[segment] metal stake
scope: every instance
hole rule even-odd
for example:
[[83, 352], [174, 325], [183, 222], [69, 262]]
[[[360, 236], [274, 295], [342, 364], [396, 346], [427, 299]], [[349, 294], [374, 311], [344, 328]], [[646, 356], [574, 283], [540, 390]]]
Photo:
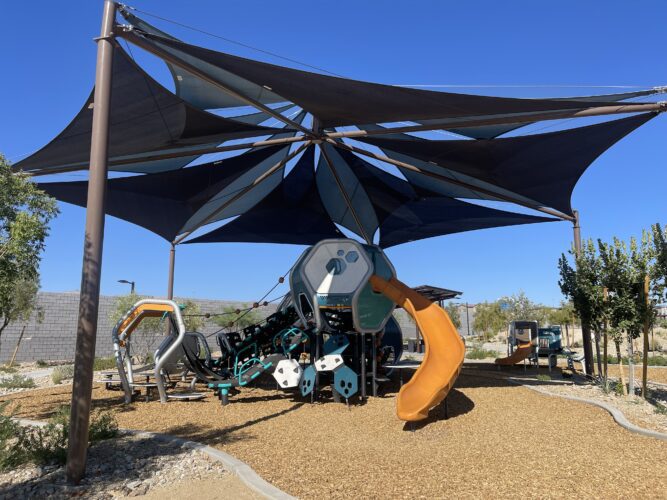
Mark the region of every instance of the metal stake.
[[174, 281], [175, 259], [175, 255], [176, 245], [172, 242], [169, 255], [169, 265], [168, 282], [167, 297], [169, 300], [173, 299], [174, 293]]
[[97, 40], [98, 45], [89, 173], [89, 178], [80, 300], [71, 406], [71, 415], [66, 470], [67, 477], [70, 482], [78, 484], [84, 475], [88, 442], [89, 420], [93, 379], [93, 370], [97, 325], [104, 230], [105, 198], [107, 175], [109, 124], [114, 37], [113, 30], [117, 5], [111, 0], [104, 0], [104, 6], [100, 36]]

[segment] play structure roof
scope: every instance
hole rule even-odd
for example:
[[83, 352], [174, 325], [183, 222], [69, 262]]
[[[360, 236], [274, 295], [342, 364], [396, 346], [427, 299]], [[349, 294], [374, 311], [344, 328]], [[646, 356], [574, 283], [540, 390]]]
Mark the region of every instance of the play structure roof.
[[[654, 93], [656, 89], [606, 95], [551, 99], [523, 99], [438, 92], [371, 83], [287, 68], [186, 44], [121, 8], [129, 27], [118, 27], [118, 35], [166, 61], [174, 80], [175, 95], [154, 80], [118, 44], [114, 54], [111, 112], [110, 169], [142, 174], [108, 180], [106, 212], [148, 229], [173, 242], [253, 242], [311, 244], [324, 238], [341, 237], [346, 230], [383, 247], [456, 232], [572, 218], [571, 195], [578, 179], [598, 156], [620, 139], [655, 116], [653, 112], [557, 132], [511, 137], [497, 137], [535, 121], [576, 116], [597, 108], [615, 106], [617, 102]], [[36, 153], [15, 165], [16, 169], [39, 175], [88, 168], [93, 101], [92, 92], [81, 111], [61, 134]], [[85, 206], [87, 181], [42, 183], [41, 187], [60, 200]], [[475, 200], [508, 202], [550, 215], [545, 217], [484, 206]], [[189, 166], [205, 152], [235, 150], [242, 153], [222, 160]], [[458, 139], [433, 140], [413, 134], [425, 130], [456, 132]], [[238, 144], [238, 140], [249, 138], [254, 142]], [[199, 229], [217, 223], [206, 233]]]
[[413, 290], [424, 296], [433, 302], [452, 299], [462, 295], [463, 292], [447, 289], [430, 285], [421, 285], [413, 288]]

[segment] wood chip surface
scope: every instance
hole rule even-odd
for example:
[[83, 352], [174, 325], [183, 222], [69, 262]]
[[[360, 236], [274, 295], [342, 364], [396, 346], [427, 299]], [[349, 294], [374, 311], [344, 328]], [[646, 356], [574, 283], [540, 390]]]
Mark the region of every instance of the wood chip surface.
[[[212, 394], [200, 402], [138, 402], [123, 406], [120, 392], [106, 391], [101, 385], [93, 388], [94, 407], [112, 409], [121, 427], [166, 432], [213, 445], [245, 461], [263, 477], [290, 494], [303, 498], [513, 498], [524, 497], [574, 498], [665, 498], [667, 494], [667, 443], [628, 432], [616, 424], [606, 411], [580, 403], [548, 397], [499, 379], [475, 376], [474, 371], [464, 369], [448, 399], [449, 419], [445, 420], [442, 405], [432, 412], [432, 418], [412, 432], [395, 415], [395, 391], [381, 398], [371, 398], [363, 405], [327, 402], [314, 404], [288, 393], [258, 388], [245, 389], [224, 408]], [[71, 387], [58, 387], [3, 397], [18, 402], [17, 416], [44, 420], [61, 404], [69, 403]]]

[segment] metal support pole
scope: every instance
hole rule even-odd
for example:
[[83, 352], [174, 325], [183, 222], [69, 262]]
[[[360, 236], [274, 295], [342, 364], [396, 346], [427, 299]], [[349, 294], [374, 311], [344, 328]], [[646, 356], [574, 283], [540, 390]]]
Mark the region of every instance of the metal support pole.
[[93, 371], [97, 326], [104, 228], [105, 200], [107, 173], [109, 125], [113, 52], [114, 45], [113, 32], [116, 9], [116, 4], [111, 0], [104, 0], [104, 5], [100, 38], [96, 39], [98, 44], [91, 144], [88, 191], [81, 287], [74, 370], [66, 472], [69, 481], [78, 485], [85, 472], [93, 378]]
[[[593, 352], [591, 342], [591, 335], [590, 326], [580, 317], [582, 330], [582, 340], [584, 352], [584, 362], [587, 376], [593, 376], [594, 372]], [[579, 212], [574, 210], [573, 232], [575, 252], [577, 259], [581, 254], [582, 248]]]
[[466, 314], [467, 332], [467, 336], [470, 337], [470, 330], [469, 311], [469, 307], [467, 301], [465, 305], [466, 309]]
[[174, 282], [175, 260], [175, 256], [176, 246], [173, 242], [171, 244], [169, 256], [169, 264], [168, 281], [167, 298], [172, 301], [174, 294]]
[[360, 334], [361, 340], [361, 394], [362, 400], [366, 400], [367, 392], [366, 388], [367, 378], [366, 352], [366, 335], [363, 333]]

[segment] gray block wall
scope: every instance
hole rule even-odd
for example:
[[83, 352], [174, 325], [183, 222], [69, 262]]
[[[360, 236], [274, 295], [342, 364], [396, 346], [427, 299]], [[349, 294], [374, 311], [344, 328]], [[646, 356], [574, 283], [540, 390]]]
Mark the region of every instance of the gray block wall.
[[[26, 322], [19, 321], [9, 325], [0, 338], [0, 362], [6, 362], [11, 358], [21, 331], [25, 327], [25, 331], [16, 357], [17, 361], [57, 360], [70, 361], [74, 358], [79, 301], [79, 292], [40, 292], [37, 301], [38, 309], [42, 310], [42, 321], [39, 322], [36, 313]], [[113, 355], [111, 340], [111, 331], [113, 326], [109, 318], [118, 296], [100, 296], [96, 350], [96, 357], [108, 357]], [[202, 313], [220, 313], [226, 305], [243, 306], [241, 302], [212, 300], [190, 299], [200, 306]], [[213, 332], [221, 328], [208, 320], [205, 327], [199, 330], [206, 334]], [[276, 310], [274, 303], [260, 309], [264, 316]], [[161, 341], [161, 336], [155, 336], [149, 340], [152, 350]]]

